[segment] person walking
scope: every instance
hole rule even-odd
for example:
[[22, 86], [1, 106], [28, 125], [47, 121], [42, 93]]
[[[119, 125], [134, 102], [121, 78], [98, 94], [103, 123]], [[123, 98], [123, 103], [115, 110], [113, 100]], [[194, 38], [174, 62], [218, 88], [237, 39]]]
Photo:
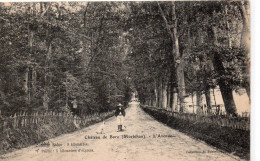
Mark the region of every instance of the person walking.
[[124, 131], [122, 129], [124, 118], [126, 114], [124, 108], [123, 109], [122, 104], [119, 103], [117, 106], [117, 108], [115, 112], [115, 115], [117, 119], [118, 125], [118, 131]]

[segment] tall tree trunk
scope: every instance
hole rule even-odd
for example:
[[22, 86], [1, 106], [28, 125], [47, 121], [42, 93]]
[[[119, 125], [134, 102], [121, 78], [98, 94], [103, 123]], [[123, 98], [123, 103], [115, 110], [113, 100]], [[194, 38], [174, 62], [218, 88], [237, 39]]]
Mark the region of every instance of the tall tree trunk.
[[[218, 82], [224, 103], [227, 114], [230, 115], [237, 116], [237, 112], [235, 103], [233, 97], [232, 91], [233, 91], [229, 84], [226, 84], [224, 79], [222, 78], [220, 78], [219, 82]], [[213, 65], [219, 76], [222, 76], [224, 73], [224, 67], [221, 60], [220, 55], [219, 53], [214, 53]]]
[[65, 88], [66, 92], [66, 105], [65, 105], [67, 109], [68, 107], [68, 81], [66, 77], [66, 85], [65, 86], [66, 90]]
[[184, 104], [185, 88], [184, 76], [183, 63], [184, 63], [182, 58], [181, 57], [179, 47], [179, 42], [177, 30], [177, 24], [176, 10], [175, 3], [173, 0], [172, 5], [172, 11], [173, 31], [173, 38], [174, 38], [173, 42], [174, 44], [172, 45], [176, 47], [174, 48], [173, 49], [173, 54], [174, 54], [177, 67], [176, 70], [177, 76], [178, 90], [178, 94], [180, 101], [180, 112], [183, 112], [184, 108]]
[[183, 64], [184, 63], [180, 54], [179, 46], [178, 31], [177, 32], [178, 24], [176, 14], [176, 8], [175, 3], [176, 2], [172, 1], [172, 25], [169, 24], [165, 15], [159, 3], [157, 3], [162, 16], [166, 26], [166, 28], [171, 37], [173, 44], [173, 48], [172, 53], [175, 59], [175, 61], [174, 63], [176, 67], [176, 72], [178, 91], [178, 96], [180, 100], [180, 112], [183, 112], [184, 107], [184, 103], [185, 89], [184, 75]]
[[171, 87], [169, 84], [167, 87], [167, 109], [170, 109], [171, 95]]
[[[211, 104], [211, 100], [210, 85], [209, 87], [207, 79], [205, 76], [203, 80], [204, 87], [204, 91], [206, 100], [207, 108], [207, 113], [211, 113], [212, 105]], [[206, 70], [204, 67], [204, 71], [206, 74]]]
[[172, 107], [173, 111], [176, 111], [177, 110], [178, 102], [178, 95], [177, 90], [178, 89], [174, 88], [173, 95], [173, 102]]
[[84, 11], [83, 18], [84, 28], [86, 28], [87, 24], [86, 15], [87, 17], [87, 11], [88, 3], [87, 3]]
[[[215, 70], [219, 76], [220, 78], [218, 82], [224, 103], [227, 114], [230, 115], [237, 116], [237, 114], [236, 105], [235, 105], [233, 96], [232, 91], [233, 91], [230, 85], [226, 83], [226, 80], [222, 77], [225, 73], [225, 69], [222, 62], [220, 55], [220, 53], [216, 52], [214, 52], [213, 65]], [[217, 35], [216, 29], [213, 27], [212, 26], [213, 36], [213, 44], [214, 46], [218, 46]]]
[[200, 91], [196, 91], [196, 105], [201, 108], [203, 104], [202, 103], [202, 95]]
[[47, 73], [50, 71], [49, 66], [50, 56], [51, 58], [52, 47], [50, 43], [48, 47], [48, 44], [46, 40], [45, 43], [45, 44], [47, 48], [45, 49], [47, 49], [47, 53], [46, 58], [44, 70], [45, 70], [44, 75], [45, 73], [44, 78], [44, 94], [42, 98], [43, 98], [43, 105], [45, 109], [48, 109], [49, 98], [48, 95], [49, 91], [49, 87], [47, 87], [51, 84], [48, 81]]
[[[249, 10], [248, 8], [249, 4], [245, 4], [245, 3], [244, 1], [240, 1], [239, 9], [242, 17], [243, 23], [243, 27], [241, 35], [240, 46], [240, 47], [246, 51], [246, 55], [245, 55], [248, 59], [248, 61], [246, 65], [248, 65], [249, 66], [245, 68], [245, 72], [246, 76], [245, 81], [245, 85], [246, 91], [250, 100], [250, 23]], [[248, 2], [246, 2], [246, 3], [250, 3]]]
[[29, 92], [28, 87], [28, 80], [29, 72], [29, 68], [26, 68], [24, 75], [23, 84], [23, 89], [26, 95], [25, 94], [25, 99], [28, 104], [28, 90]]
[[250, 100], [250, 82], [247, 82], [247, 84], [245, 88], [246, 90], [246, 92]]
[[[157, 107], [158, 107], [158, 92], [157, 87], [156, 87], [155, 86], [154, 92], [155, 98], [155, 102], [154, 106]], [[157, 86], [157, 83], [156, 85]]]
[[149, 99], [149, 106], [152, 106], [152, 100], [150, 96]]
[[219, 114], [220, 110], [219, 106], [217, 106], [215, 94], [215, 88], [213, 88], [213, 94], [214, 100], [216, 111], [216, 115], [217, 115], [221, 114], [220, 113]]
[[[230, 32], [227, 33], [228, 39], [228, 47], [231, 48], [232, 46], [231, 36]], [[225, 8], [224, 13], [227, 17], [228, 15], [228, 6], [226, 5]], [[229, 21], [226, 21], [226, 25], [228, 32], [230, 29]]]
[[197, 106], [196, 110], [196, 114], [199, 115], [203, 115], [204, 114], [203, 110], [202, 97], [201, 91], [196, 91], [196, 106]]
[[162, 91], [162, 108], [165, 109], [167, 108], [167, 87], [166, 83], [163, 83], [162, 88], [163, 86]]
[[31, 82], [32, 86], [31, 88], [32, 90], [32, 97], [34, 97], [34, 95], [36, 92], [36, 82], [37, 74], [35, 68], [32, 68], [32, 81], [31, 79], [32, 84]]
[[153, 106], [153, 98], [154, 97], [150, 96], [150, 106]]
[[159, 85], [159, 108], [163, 108], [163, 103], [162, 105], [163, 101], [163, 92], [162, 87], [163, 89], [162, 85], [162, 81], [160, 78]]
[[192, 101], [193, 113], [195, 113], [194, 108], [194, 98], [193, 100], [194, 96], [194, 93], [193, 92], [191, 93]]
[[157, 107], [160, 108], [160, 103], [161, 105], [160, 101], [161, 103], [161, 93], [160, 95], [161, 91], [160, 87], [161, 89], [160, 84], [160, 79], [158, 79], [157, 90], [157, 94], [158, 98], [157, 103]]
[[153, 96], [152, 105], [154, 107], [156, 107], [156, 99], [155, 95]]
[[43, 108], [46, 110], [48, 110], [49, 97], [48, 96], [47, 91], [45, 91], [43, 97]]
[[[31, 23], [30, 25], [31, 19], [31, 17], [35, 16], [33, 14], [33, 5], [31, 2], [30, 5], [28, 9], [28, 12], [30, 16], [29, 15], [28, 22], [28, 44], [30, 51], [29, 49], [29, 53], [28, 56], [29, 54], [28, 62], [32, 61], [31, 60], [31, 56], [33, 52], [33, 48], [34, 32], [34, 27]], [[31, 101], [31, 83], [30, 85], [31, 81], [30, 76], [31, 75], [30, 71], [30, 67], [26, 69], [29, 71], [27, 72], [28, 76], [27, 81], [27, 88], [28, 86], [27, 97], [28, 98], [27, 101], [29, 105]]]
[[171, 111], [174, 111], [174, 93], [176, 93], [176, 88], [177, 84], [174, 82], [176, 82], [175, 78], [176, 80], [176, 76], [175, 72], [176, 74], [176, 70], [173, 66], [170, 71], [170, 75], [169, 90], [169, 96], [170, 94], [169, 99], [169, 109], [170, 107]]
[[208, 88], [206, 87], [204, 91], [205, 93], [207, 108], [207, 113], [211, 113], [212, 105], [211, 106], [211, 101], [210, 88]]
[[169, 107], [171, 110], [172, 112], [174, 108], [173, 107], [173, 103], [174, 93], [172, 85], [171, 84], [170, 91], [170, 99], [169, 97], [170, 101], [169, 99], [170, 104], [169, 102]]

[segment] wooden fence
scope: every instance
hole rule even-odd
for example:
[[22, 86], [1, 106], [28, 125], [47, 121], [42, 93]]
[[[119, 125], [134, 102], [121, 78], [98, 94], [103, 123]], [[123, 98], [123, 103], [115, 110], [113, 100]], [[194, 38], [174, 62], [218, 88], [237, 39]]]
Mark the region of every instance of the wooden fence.
[[84, 126], [94, 121], [100, 121], [113, 115], [114, 111], [107, 112], [101, 113], [96, 113], [89, 115], [79, 117], [75, 115], [72, 115], [72, 113], [57, 111], [43, 111], [27, 112], [23, 111], [25, 112], [19, 112], [12, 116], [5, 118], [1, 118], [0, 116], [1, 121], [0, 126], [0, 131], [4, 131], [10, 129], [14, 129], [23, 127], [34, 126], [38, 124], [47, 124], [52, 122], [53, 123], [61, 121], [65, 123], [74, 123], [76, 127], [77, 126]]
[[198, 123], [203, 123], [212, 124], [217, 126], [228, 127], [235, 129], [247, 130], [248, 132], [250, 129], [250, 118], [248, 117], [237, 117], [221, 116], [217, 115], [207, 116], [202, 116], [194, 114], [186, 113], [180, 113], [176, 112], [168, 111], [164, 109], [160, 109], [152, 107], [146, 106], [141, 106], [142, 108], [157, 112], [158, 113], [162, 113], [167, 115], [171, 117], [183, 120], [187, 120], [191, 122]]

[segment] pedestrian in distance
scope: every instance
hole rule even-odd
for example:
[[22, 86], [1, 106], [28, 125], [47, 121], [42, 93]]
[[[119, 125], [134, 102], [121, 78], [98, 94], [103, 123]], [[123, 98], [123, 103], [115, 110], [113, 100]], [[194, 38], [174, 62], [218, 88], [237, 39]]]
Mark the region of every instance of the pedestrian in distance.
[[117, 108], [115, 112], [115, 115], [117, 119], [118, 127], [118, 131], [123, 131], [122, 126], [123, 126], [124, 118], [126, 114], [125, 115], [125, 111], [122, 105], [122, 104], [119, 103], [117, 106]]

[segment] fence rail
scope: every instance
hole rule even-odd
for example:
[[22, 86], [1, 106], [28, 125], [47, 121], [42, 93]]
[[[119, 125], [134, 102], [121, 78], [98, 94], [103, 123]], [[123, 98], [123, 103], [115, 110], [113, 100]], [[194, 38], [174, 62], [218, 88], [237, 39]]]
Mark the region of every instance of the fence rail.
[[114, 114], [114, 111], [107, 112], [101, 113], [96, 113], [89, 115], [79, 117], [68, 112], [48, 111], [37, 111], [33, 112], [19, 112], [10, 117], [2, 118], [1, 119], [0, 127], [0, 131], [4, 132], [6, 130], [10, 129], [14, 129], [23, 127], [34, 126], [38, 124], [46, 124], [50, 122], [54, 122], [61, 121], [65, 123], [74, 123], [76, 127], [77, 126], [84, 126], [93, 121], [100, 121]]
[[217, 126], [228, 127], [235, 129], [247, 130], [248, 132], [250, 129], [250, 118], [246, 117], [238, 117], [220, 116], [216, 115], [210, 116], [202, 116], [194, 114], [186, 113], [180, 113], [176, 112], [168, 111], [164, 109], [160, 109], [152, 107], [146, 106], [141, 106], [142, 108], [147, 109], [154, 111], [165, 114], [171, 117], [183, 120], [187, 120], [196, 123], [205, 123], [212, 124]]

